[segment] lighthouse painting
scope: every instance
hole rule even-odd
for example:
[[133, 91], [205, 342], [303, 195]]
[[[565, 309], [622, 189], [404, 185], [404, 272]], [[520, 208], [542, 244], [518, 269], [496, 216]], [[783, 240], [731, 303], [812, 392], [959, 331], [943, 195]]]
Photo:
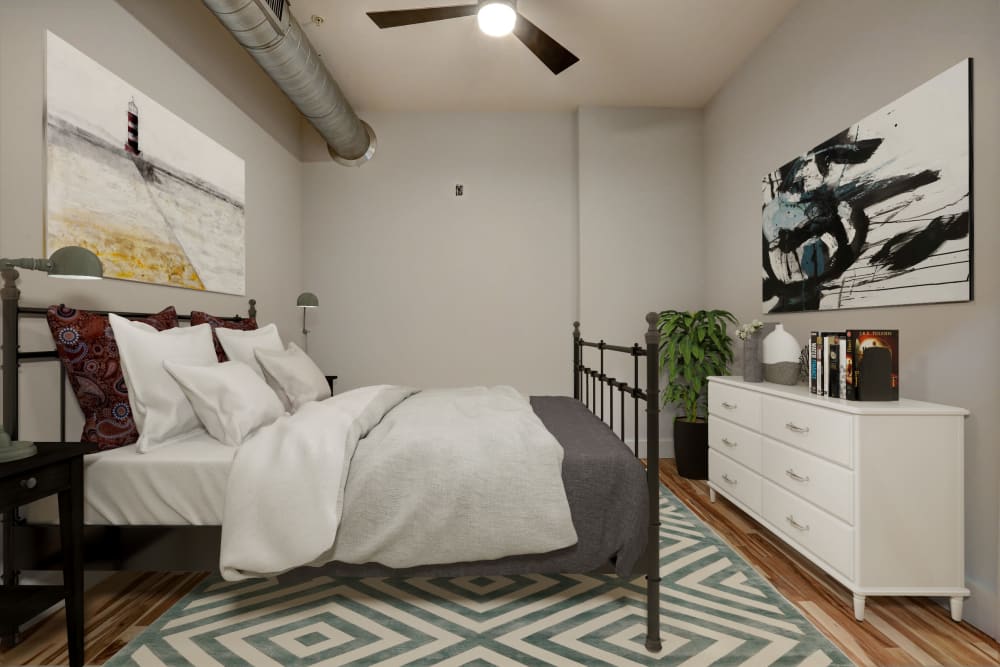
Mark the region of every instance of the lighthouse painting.
[[101, 257], [105, 277], [240, 295], [245, 295], [245, 161], [51, 32], [47, 33], [46, 88], [46, 255], [69, 244], [86, 247]]

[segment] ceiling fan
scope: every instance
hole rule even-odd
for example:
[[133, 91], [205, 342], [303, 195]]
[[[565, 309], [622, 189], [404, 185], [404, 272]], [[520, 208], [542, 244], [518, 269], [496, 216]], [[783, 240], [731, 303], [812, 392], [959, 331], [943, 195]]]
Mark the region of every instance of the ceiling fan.
[[516, 11], [516, 0], [479, 0], [476, 4], [374, 12], [367, 12], [368, 16], [382, 29], [477, 15], [479, 28], [488, 35], [498, 37], [512, 33], [557, 76], [580, 59]]

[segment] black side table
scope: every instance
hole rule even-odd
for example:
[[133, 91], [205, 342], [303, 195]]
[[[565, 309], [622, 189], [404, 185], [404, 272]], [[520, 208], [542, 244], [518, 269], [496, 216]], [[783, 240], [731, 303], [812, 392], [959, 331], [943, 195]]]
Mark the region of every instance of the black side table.
[[[28, 458], [0, 464], [0, 507], [8, 520], [12, 517], [17, 507], [53, 494], [58, 494], [61, 540], [64, 559], [62, 586], [30, 586], [17, 584], [14, 563], [4, 563], [3, 584], [0, 588], [0, 636], [5, 646], [11, 646], [16, 638], [19, 626], [65, 598], [69, 660], [71, 666], [82, 666], [84, 662], [83, 563], [83, 455], [93, 449], [87, 445], [64, 443], [37, 443], [38, 453]], [[4, 528], [4, 540], [12, 540], [12, 530]], [[5, 548], [7, 555], [15, 551]]]
[[331, 392], [332, 395], [333, 392], [333, 388], [334, 382], [338, 379], [338, 375], [329, 375], [325, 376], [330, 388]]

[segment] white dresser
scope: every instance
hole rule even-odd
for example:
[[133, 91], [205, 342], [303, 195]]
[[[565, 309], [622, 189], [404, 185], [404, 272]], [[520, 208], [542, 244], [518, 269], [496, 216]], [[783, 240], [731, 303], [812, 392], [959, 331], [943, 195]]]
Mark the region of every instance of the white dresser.
[[712, 502], [719, 492], [853, 592], [855, 618], [863, 620], [866, 595], [918, 595], [950, 597], [952, 619], [961, 621], [963, 599], [971, 593], [964, 585], [964, 416], [969, 413], [964, 409], [904, 399], [890, 402], [854, 402], [811, 395], [807, 387], [745, 382], [739, 377], [711, 377], [709, 385], [709, 483]]

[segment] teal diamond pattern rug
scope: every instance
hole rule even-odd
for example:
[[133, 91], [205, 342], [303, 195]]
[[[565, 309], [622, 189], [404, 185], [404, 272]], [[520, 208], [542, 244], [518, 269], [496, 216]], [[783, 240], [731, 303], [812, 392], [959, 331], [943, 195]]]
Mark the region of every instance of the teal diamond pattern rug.
[[205, 580], [118, 653], [107, 665], [291, 667], [297, 665], [422, 665], [431, 666], [498, 665], [767, 665], [844, 666], [853, 664], [763, 578], [665, 488], [661, 487], [661, 595], [663, 652], [654, 655], [646, 652], [644, 578], [629, 580], [610, 575], [534, 575], [421, 579], [336, 579], [320, 576], [308, 581], [263, 580], [229, 583], [214, 577]]

